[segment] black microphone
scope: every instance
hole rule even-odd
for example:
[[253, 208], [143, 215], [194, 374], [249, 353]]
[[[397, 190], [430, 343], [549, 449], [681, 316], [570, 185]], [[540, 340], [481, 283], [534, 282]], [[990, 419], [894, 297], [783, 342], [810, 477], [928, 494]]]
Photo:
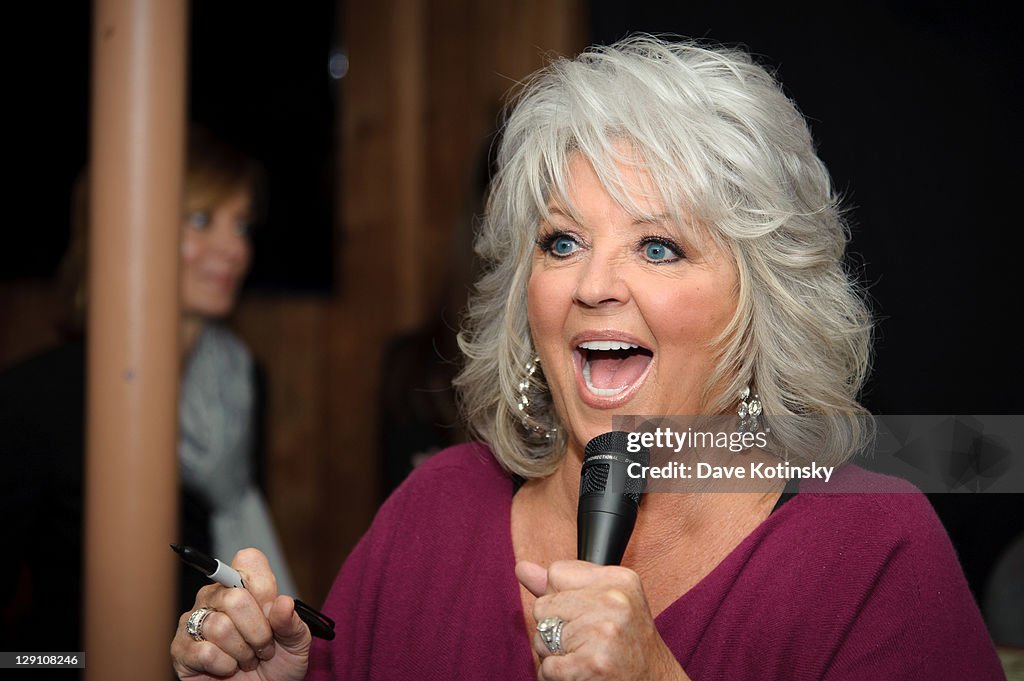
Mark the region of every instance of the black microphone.
[[[586, 446], [582, 468], [578, 509], [578, 559], [602, 565], [619, 565], [633, 530], [642, 494], [646, 486], [646, 477], [641, 474], [640, 467], [649, 465], [650, 453], [648, 448], [640, 447], [640, 451], [629, 452], [626, 432], [612, 431], [596, 436]], [[629, 464], [640, 464], [631, 470], [637, 477], [629, 476]]]

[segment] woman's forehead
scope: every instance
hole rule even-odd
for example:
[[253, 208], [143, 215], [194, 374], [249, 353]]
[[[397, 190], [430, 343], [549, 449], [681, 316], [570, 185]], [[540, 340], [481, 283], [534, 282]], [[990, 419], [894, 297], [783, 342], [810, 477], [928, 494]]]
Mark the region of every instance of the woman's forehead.
[[567, 156], [560, 168], [549, 181], [542, 212], [558, 212], [573, 217], [578, 217], [581, 189], [598, 186], [637, 221], [650, 222], [678, 219], [680, 211], [673, 208], [647, 164], [640, 157], [593, 158], [576, 151]]
[[578, 205], [581, 199], [580, 186], [583, 182], [597, 183], [635, 223], [646, 224], [672, 231], [678, 236], [696, 240], [714, 238], [713, 231], [693, 214], [675, 183], [658, 179], [655, 168], [651, 168], [636, 148], [630, 147], [628, 152], [611, 159], [588, 157], [577, 151], [571, 153], [558, 171], [554, 171], [536, 208], [540, 221], [564, 218], [582, 225], [587, 206]]

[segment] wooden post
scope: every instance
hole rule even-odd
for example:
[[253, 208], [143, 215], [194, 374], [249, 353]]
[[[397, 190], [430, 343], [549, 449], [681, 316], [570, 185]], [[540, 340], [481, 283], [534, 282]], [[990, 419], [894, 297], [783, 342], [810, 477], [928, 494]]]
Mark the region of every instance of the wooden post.
[[169, 646], [176, 622], [177, 562], [168, 545], [177, 535], [178, 466], [176, 453], [179, 358], [178, 254], [184, 153], [185, 65], [187, 2], [183, 0], [97, 0], [94, 4], [89, 268], [88, 307], [84, 648], [87, 680], [169, 678]]

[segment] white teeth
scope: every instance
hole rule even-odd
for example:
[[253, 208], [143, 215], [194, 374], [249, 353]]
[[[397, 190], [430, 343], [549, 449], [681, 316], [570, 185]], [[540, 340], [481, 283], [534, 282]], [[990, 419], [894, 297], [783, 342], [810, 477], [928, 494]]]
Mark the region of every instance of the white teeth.
[[[591, 378], [590, 363], [585, 361], [582, 371], [586, 386], [591, 393], [598, 396], [614, 396], [626, 389], [626, 386], [615, 388], [605, 389], [597, 388], [591, 384]], [[588, 348], [592, 350], [596, 348]]]
[[640, 347], [638, 345], [622, 341], [610, 340], [602, 341], [587, 341], [580, 344], [579, 347], [588, 350], [600, 350], [602, 351], [636, 349]]

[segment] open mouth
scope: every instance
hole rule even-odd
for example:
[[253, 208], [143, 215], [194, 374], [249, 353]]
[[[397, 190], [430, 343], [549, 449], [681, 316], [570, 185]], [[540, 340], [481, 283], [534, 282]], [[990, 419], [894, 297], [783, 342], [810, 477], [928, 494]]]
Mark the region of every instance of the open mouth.
[[594, 340], [580, 343], [576, 349], [581, 359], [583, 380], [589, 392], [598, 397], [612, 397], [620, 394], [641, 380], [653, 358], [653, 351], [632, 342], [613, 340]]

